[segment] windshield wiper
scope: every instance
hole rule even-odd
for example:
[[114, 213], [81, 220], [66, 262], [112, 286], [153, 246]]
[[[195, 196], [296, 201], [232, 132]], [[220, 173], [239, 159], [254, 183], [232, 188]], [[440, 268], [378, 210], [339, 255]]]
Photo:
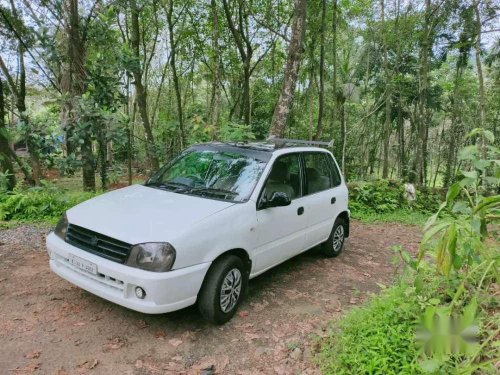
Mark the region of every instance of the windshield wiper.
[[197, 188], [193, 188], [188, 191], [190, 193], [207, 193], [211, 194], [228, 195], [232, 195], [234, 196], [238, 194], [234, 192], [229, 190], [215, 188], [207, 187], [199, 187]]
[[183, 192], [192, 188], [191, 187], [190, 185], [178, 182], [167, 182], [163, 183], [150, 183], [145, 185], [161, 189], [172, 190], [179, 190], [179, 192]]

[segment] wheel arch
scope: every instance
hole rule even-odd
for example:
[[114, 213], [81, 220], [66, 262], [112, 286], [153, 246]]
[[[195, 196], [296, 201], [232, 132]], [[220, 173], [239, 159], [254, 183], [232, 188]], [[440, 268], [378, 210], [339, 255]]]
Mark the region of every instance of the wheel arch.
[[344, 211], [340, 213], [337, 218], [342, 218], [346, 225], [346, 231], [345, 236], [346, 238], [349, 237], [350, 230], [350, 222], [349, 213], [346, 211]]
[[206, 282], [208, 276], [216, 263], [220, 259], [229, 255], [234, 255], [240, 258], [243, 262], [246, 267], [247, 274], [249, 277], [251, 270], [252, 266], [252, 262], [249, 255], [247, 251], [242, 248], [235, 248], [223, 252], [218, 255], [212, 262], [212, 263], [206, 272], [200, 287], [200, 291], [201, 291]]

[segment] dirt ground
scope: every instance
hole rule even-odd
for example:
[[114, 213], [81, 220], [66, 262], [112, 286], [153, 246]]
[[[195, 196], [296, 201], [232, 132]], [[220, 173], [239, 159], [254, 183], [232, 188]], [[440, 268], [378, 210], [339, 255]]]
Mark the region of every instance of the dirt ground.
[[395, 224], [363, 224], [354, 222], [343, 254], [335, 259], [325, 259], [315, 249], [307, 252], [250, 281], [249, 293], [236, 316], [224, 326], [213, 326], [202, 320], [195, 307], [164, 315], [147, 315], [131, 311], [94, 296], [68, 283], [49, 271], [48, 258], [44, 246], [44, 239], [47, 229], [27, 225], [0, 231], [0, 374], [185, 374], [315, 374], [320, 372], [314, 362], [314, 338], [324, 336], [328, 329], [328, 322], [360, 303], [380, 289], [379, 284], [389, 284], [397, 271], [391, 260], [395, 256], [390, 246], [400, 244], [415, 252], [420, 235], [420, 228]]

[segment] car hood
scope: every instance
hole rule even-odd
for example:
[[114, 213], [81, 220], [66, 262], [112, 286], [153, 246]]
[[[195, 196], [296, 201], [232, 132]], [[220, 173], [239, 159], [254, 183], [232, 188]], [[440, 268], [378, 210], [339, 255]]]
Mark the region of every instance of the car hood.
[[141, 185], [134, 185], [103, 194], [80, 204], [67, 211], [68, 220], [70, 224], [75, 224], [99, 233], [133, 244], [145, 242], [168, 241], [180, 235], [198, 222], [212, 215], [233, 205], [233, 202], [227, 202], [165, 191]]

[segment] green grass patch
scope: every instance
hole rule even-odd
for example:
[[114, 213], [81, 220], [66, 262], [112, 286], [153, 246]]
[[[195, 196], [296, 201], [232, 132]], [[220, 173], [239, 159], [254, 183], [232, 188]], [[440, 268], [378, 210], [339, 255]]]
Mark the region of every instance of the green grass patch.
[[319, 359], [322, 371], [326, 374], [388, 374], [414, 373], [418, 370], [415, 358], [417, 351], [414, 341], [414, 322], [419, 312], [418, 306], [406, 298], [405, 293], [408, 286], [402, 283], [388, 289], [364, 306], [350, 311], [347, 315], [338, 322], [322, 345]]
[[49, 185], [37, 188], [21, 189], [16, 189], [12, 192], [6, 192], [0, 193], [0, 218], [2, 227], [11, 226], [15, 223], [31, 223], [54, 224], [65, 211], [81, 202], [94, 197], [97, 193], [68, 191]]
[[424, 225], [428, 218], [427, 214], [417, 211], [406, 209], [397, 209], [387, 212], [376, 212], [372, 210], [363, 210], [351, 211], [351, 217], [365, 223], [386, 222], [394, 222], [413, 225]]
[[436, 211], [443, 197], [443, 193], [437, 190], [417, 190], [416, 201], [409, 202], [404, 196], [405, 192], [404, 184], [400, 181], [386, 180], [377, 180], [375, 181], [356, 181], [349, 183], [349, 207], [352, 217], [366, 223], [381, 222], [397, 222], [407, 224], [423, 225], [431, 214]]
[[[470, 272], [469, 277], [459, 280], [438, 275], [431, 267], [425, 266], [417, 272], [410, 270], [394, 285], [385, 289], [362, 306], [351, 310], [341, 318], [332, 322], [329, 334], [321, 341], [317, 360], [324, 374], [340, 375], [353, 374], [440, 374], [496, 374], [494, 364], [498, 362], [498, 343], [495, 339], [499, 332], [498, 299], [491, 294], [488, 285], [492, 285], [498, 277], [495, 267], [488, 266], [490, 261], [486, 261]], [[469, 327], [477, 326], [479, 344], [472, 346], [470, 353], [460, 355], [454, 354], [445, 354], [428, 357], [423, 355], [416, 338], [417, 329], [431, 308], [443, 316], [466, 316], [471, 305], [477, 303], [478, 308], [474, 318], [470, 318]]]

